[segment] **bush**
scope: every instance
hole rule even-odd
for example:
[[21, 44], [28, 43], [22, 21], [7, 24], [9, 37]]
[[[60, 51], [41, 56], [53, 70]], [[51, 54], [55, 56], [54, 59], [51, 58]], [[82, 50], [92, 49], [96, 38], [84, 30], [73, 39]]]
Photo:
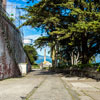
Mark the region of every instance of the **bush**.
[[37, 60], [38, 56], [36, 49], [32, 46], [28, 45], [25, 45], [24, 47], [24, 51], [25, 51], [32, 65], [34, 65], [36, 60]]
[[98, 68], [97, 67], [97, 72], [100, 72], [100, 64]]

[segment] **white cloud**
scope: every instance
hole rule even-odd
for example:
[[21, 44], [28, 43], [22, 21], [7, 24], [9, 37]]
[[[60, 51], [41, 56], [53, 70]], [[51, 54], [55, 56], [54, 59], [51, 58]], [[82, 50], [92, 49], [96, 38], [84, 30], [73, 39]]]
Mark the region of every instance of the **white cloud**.
[[23, 38], [32, 39], [34, 41], [40, 37], [42, 36], [40, 35], [30, 35]]
[[[49, 56], [51, 55], [48, 53], [50, 50], [50, 48], [49, 47], [45, 47], [41, 49], [39, 48], [38, 47], [37, 51], [39, 55], [44, 55], [44, 48], [46, 48], [46, 55]], [[39, 38], [40, 37], [42, 36], [40, 35], [31, 35], [23, 37], [26, 39], [32, 39], [33, 41]]]

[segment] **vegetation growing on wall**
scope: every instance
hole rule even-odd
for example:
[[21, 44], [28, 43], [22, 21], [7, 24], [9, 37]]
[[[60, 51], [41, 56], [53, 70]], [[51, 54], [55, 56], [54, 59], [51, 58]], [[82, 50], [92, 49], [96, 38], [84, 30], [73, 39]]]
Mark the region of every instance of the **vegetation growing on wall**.
[[12, 17], [9, 18], [11, 22], [14, 22], [16, 20]]

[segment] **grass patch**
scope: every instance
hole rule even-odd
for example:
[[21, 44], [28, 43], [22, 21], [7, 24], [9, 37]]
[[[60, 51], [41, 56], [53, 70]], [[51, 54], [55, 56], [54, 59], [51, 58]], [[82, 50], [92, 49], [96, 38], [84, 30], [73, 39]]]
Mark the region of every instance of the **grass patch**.
[[43, 67], [44, 70], [49, 70], [49, 67]]
[[40, 66], [38, 64], [34, 64], [33, 66], [32, 64], [32, 69], [40, 69]]

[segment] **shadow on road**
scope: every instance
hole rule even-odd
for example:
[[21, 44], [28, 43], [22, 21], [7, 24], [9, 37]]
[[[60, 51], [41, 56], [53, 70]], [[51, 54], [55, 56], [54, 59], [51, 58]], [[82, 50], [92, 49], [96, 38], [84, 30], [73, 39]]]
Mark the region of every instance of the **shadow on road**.
[[34, 74], [35, 75], [53, 75], [57, 74], [57, 73], [46, 70], [32, 70], [32, 72], [36, 72], [34, 71], [38, 72], [37, 71], [39, 72]]

